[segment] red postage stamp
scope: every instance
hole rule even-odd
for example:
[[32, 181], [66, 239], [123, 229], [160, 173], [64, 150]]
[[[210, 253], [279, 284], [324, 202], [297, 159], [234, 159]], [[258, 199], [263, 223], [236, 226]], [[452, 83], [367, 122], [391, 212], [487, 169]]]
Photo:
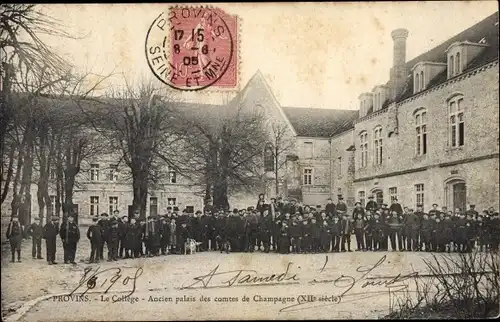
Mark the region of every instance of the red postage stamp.
[[230, 89], [237, 89], [238, 83], [239, 64], [238, 59], [239, 41], [238, 36], [238, 18], [225, 12], [221, 9], [209, 7], [172, 7], [166, 16], [164, 12], [156, 18], [150, 27], [146, 39], [146, 55], [149, 67], [157, 78], [164, 83], [176, 89], [189, 91], [209, 88]]

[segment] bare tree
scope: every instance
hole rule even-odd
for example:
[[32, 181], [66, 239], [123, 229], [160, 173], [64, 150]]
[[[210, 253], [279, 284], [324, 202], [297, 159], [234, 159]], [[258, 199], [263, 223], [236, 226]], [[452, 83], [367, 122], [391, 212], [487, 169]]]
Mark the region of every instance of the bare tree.
[[178, 169], [172, 159], [173, 148], [179, 140], [172, 129], [177, 111], [174, 107], [174, 103], [168, 93], [160, 91], [154, 87], [152, 82], [145, 81], [133, 89], [127, 82], [125, 90], [109, 92], [107, 98], [100, 100], [106, 107], [103, 112], [102, 122], [94, 124], [97, 129], [104, 129], [119, 152], [121, 158], [130, 170], [133, 190], [133, 206], [135, 210], [139, 210], [142, 218], [146, 216], [146, 208], [148, 189], [153, 185], [162, 185], [166, 169]]
[[186, 159], [184, 163], [183, 173], [195, 183], [205, 187], [204, 192], [206, 199], [213, 199], [213, 204], [220, 209], [229, 209], [228, 196], [240, 188], [247, 189], [260, 183], [263, 155], [263, 150], [266, 137], [264, 126], [264, 116], [254, 111], [249, 111], [239, 104], [234, 107], [217, 107], [217, 111], [207, 109], [203, 107], [186, 110], [182, 116], [182, 120], [177, 128], [184, 140], [183, 151]]
[[277, 122], [270, 122], [269, 126], [270, 138], [268, 142], [268, 146], [272, 147], [273, 155], [272, 153], [274, 164], [273, 168], [275, 179], [275, 193], [277, 197], [279, 195], [279, 191], [280, 171], [286, 164], [287, 160], [287, 156], [291, 154], [294, 150], [295, 144], [292, 134], [288, 125], [283, 123]]

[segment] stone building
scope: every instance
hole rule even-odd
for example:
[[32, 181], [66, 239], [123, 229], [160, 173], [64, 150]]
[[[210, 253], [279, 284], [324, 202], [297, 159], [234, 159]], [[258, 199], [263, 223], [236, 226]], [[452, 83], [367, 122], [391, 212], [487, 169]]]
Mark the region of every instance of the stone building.
[[[433, 203], [453, 209], [475, 204], [479, 210], [492, 206], [499, 208], [499, 140], [498, 113], [499, 109], [498, 26], [498, 12], [410, 61], [406, 61], [406, 41], [412, 37], [406, 29], [394, 30], [391, 35], [394, 41], [393, 63], [388, 83], [375, 86], [371, 92], [359, 95], [360, 114], [352, 129], [334, 139], [332, 144], [343, 145], [346, 151], [354, 146], [355, 152], [354, 164], [355, 172], [353, 181], [337, 182], [340, 188], [349, 192], [349, 197], [364, 202], [369, 195], [374, 195], [377, 200], [389, 203], [395, 198], [402, 204], [412, 207], [422, 203], [428, 210]], [[345, 137], [353, 140], [346, 143]]]
[[[499, 206], [499, 137], [498, 12], [482, 21], [410, 61], [406, 61], [406, 42], [411, 40], [411, 32], [404, 29], [394, 30], [391, 34], [393, 41], [393, 63], [387, 83], [375, 85], [371, 92], [359, 94], [359, 110], [318, 109], [281, 106], [262, 74], [258, 71], [228, 105], [241, 104], [247, 109], [260, 109], [269, 118], [270, 142], [273, 136], [273, 125], [284, 129], [287, 148], [281, 155], [278, 175], [262, 172], [262, 184], [252, 192], [236, 194], [230, 197], [230, 207], [244, 207], [255, 204], [257, 193], [264, 192], [268, 198], [278, 195], [296, 198], [309, 205], [324, 204], [330, 196], [335, 202], [340, 194], [351, 208], [356, 200], [365, 203], [371, 194], [379, 201], [389, 203], [396, 197], [402, 205], [414, 207], [421, 202], [428, 210], [434, 202], [449, 209], [476, 204], [478, 210]], [[116, 209], [123, 211], [132, 203], [132, 189], [127, 177], [113, 167], [113, 158], [102, 157], [90, 162], [78, 181], [74, 200], [83, 216]], [[200, 208], [204, 204], [199, 189], [171, 170], [169, 183], [152, 189], [147, 205], [151, 212], [164, 212], [168, 206]], [[31, 210], [36, 213], [36, 189]], [[208, 110], [217, 113], [217, 106], [207, 106]]]

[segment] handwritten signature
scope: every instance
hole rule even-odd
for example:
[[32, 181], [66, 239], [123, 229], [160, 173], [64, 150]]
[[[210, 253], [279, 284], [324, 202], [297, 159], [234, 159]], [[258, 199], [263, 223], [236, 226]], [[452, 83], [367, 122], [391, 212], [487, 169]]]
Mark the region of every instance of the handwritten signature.
[[[209, 288], [213, 278], [215, 277], [222, 278], [222, 280], [218, 279], [211, 287], [230, 287], [234, 285], [264, 285], [287, 284], [298, 284], [299, 278], [296, 273], [290, 273], [291, 261], [287, 266], [285, 271], [280, 273], [275, 273], [268, 275], [261, 275], [255, 270], [236, 270], [219, 272], [219, 264], [207, 274], [193, 278], [195, 282], [189, 285], [181, 287], [181, 289], [204, 288]], [[198, 287], [194, 287], [200, 284], [202, 285]]]
[[100, 270], [100, 266], [96, 268], [88, 267], [84, 269], [84, 273], [75, 289], [69, 294], [70, 296], [77, 292], [80, 289], [84, 289], [84, 292], [79, 295], [85, 295], [90, 290], [97, 288], [105, 289], [104, 294], [108, 293], [112, 289], [114, 285], [120, 281], [122, 285], [127, 286], [130, 282], [131, 288], [130, 293], [129, 293], [121, 298], [126, 298], [130, 296], [135, 292], [137, 280], [143, 273], [142, 267], [136, 268], [134, 275], [124, 275], [122, 272], [122, 268], [116, 267], [103, 270]]
[[[374, 277], [370, 276], [375, 270], [383, 265], [387, 258], [385, 254], [375, 263], [371, 265], [361, 266], [357, 267], [355, 271], [360, 276], [355, 276], [342, 274], [336, 278], [323, 279], [316, 277], [308, 280], [307, 284], [311, 285], [322, 284], [331, 284], [333, 288], [339, 290], [339, 293], [329, 296], [323, 296], [313, 300], [307, 296], [298, 296], [297, 302], [285, 307], [281, 308], [279, 312], [288, 312], [316, 308], [331, 305], [375, 297], [388, 292], [400, 292], [408, 289], [408, 285], [402, 282], [419, 277], [418, 271], [407, 274], [400, 274], [390, 277]], [[240, 270], [220, 271], [218, 265], [208, 273], [200, 276], [194, 277], [192, 282], [186, 286], [182, 286], [181, 289], [209, 288], [213, 288], [241, 286], [264, 286], [277, 285], [300, 284], [300, 278], [297, 273], [292, 272], [292, 262], [289, 262], [286, 268], [283, 272], [275, 273], [264, 275], [255, 270], [250, 270], [244, 269]], [[319, 275], [322, 275], [326, 268], [328, 263], [328, 256], [326, 256], [324, 264], [319, 271]], [[360, 287], [362, 291], [354, 292], [355, 286]], [[374, 287], [379, 288], [375, 290], [369, 290]]]
[[[409, 274], [401, 274], [391, 277], [370, 277], [369, 275], [384, 263], [387, 257], [384, 254], [374, 265], [360, 266], [356, 268], [356, 272], [362, 274], [357, 277], [343, 274], [336, 278], [332, 279], [312, 279], [307, 283], [311, 285], [320, 284], [330, 284], [334, 287], [343, 290], [337, 295], [333, 295], [324, 300], [316, 301], [312, 301], [307, 298], [299, 298], [297, 303], [282, 308], [279, 312], [287, 312], [303, 310], [321, 307], [354, 301], [358, 301], [362, 299], [366, 299], [379, 296], [390, 291], [397, 292], [407, 290], [408, 286], [403, 283], [404, 281], [415, 278], [419, 276], [418, 272], [413, 272]], [[370, 291], [368, 290], [369, 287], [384, 287], [384, 290]], [[356, 285], [361, 286], [362, 292], [351, 292]], [[325, 263], [319, 273], [322, 273], [328, 261], [327, 256]], [[352, 298], [349, 300], [345, 299]]]

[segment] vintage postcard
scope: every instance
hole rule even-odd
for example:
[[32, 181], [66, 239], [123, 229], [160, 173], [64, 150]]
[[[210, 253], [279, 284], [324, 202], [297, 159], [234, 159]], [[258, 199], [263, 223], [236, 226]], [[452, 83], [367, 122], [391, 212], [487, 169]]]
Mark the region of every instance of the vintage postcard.
[[1, 114], [2, 321], [174, 321], [197, 320], [470, 319], [499, 317], [500, 263], [499, 106], [499, 17], [497, 1], [382, 2], [300, 3], [0, 4]]

